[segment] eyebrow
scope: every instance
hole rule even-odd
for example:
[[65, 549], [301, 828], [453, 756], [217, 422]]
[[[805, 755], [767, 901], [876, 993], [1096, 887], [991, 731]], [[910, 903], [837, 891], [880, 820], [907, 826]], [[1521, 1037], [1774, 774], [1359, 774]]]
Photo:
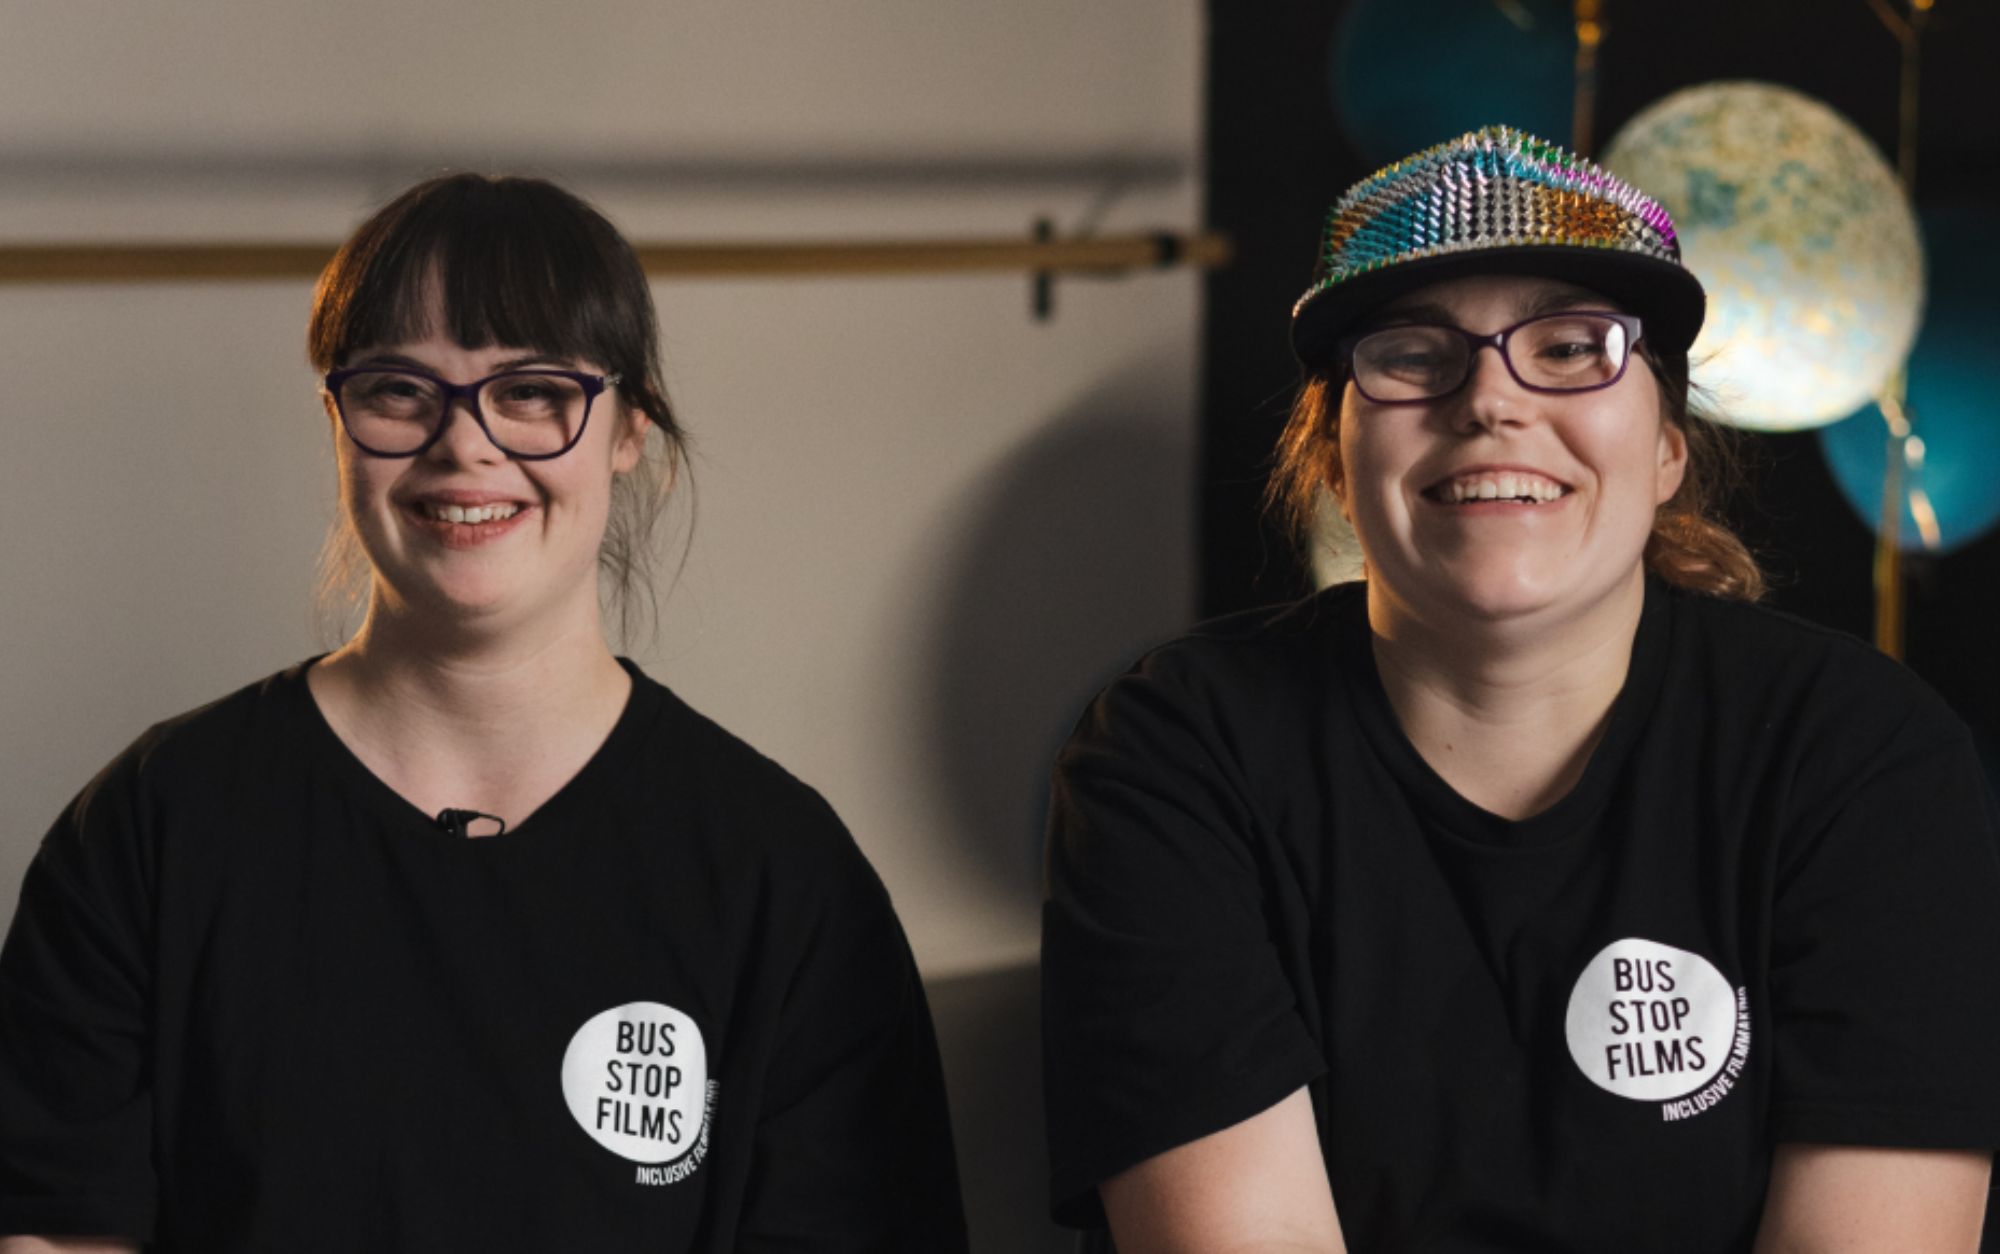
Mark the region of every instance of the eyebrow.
[[1383, 312], [1376, 318], [1368, 320], [1364, 325], [1364, 329], [1409, 324], [1452, 324], [1452, 313], [1442, 305], [1429, 302], [1418, 302], [1396, 306]]
[[1616, 309], [1612, 302], [1598, 294], [1582, 288], [1564, 287], [1544, 291], [1540, 296], [1518, 311], [1521, 317], [1535, 317], [1541, 314], [1592, 306], [1601, 306]]

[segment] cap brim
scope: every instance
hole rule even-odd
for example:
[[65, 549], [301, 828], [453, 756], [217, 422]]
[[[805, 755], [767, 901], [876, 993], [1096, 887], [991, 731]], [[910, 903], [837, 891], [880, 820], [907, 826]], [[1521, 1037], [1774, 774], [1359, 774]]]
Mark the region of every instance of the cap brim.
[[1295, 355], [1310, 370], [1328, 363], [1340, 339], [1380, 307], [1414, 290], [1450, 279], [1481, 274], [1504, 274], [1555, 279], [1589, 288], [1642, 319], [1642, 340], [1660, 351], [1685, 355], [1703, 324], [1706, 297], [1698, 281], [1682, 266], [1636, 253], [1565, 245], [1536, 245], [1452, 253], [1400, 262], [1349, 278], [1307, 299], [1294, 314], [1290, 338]]

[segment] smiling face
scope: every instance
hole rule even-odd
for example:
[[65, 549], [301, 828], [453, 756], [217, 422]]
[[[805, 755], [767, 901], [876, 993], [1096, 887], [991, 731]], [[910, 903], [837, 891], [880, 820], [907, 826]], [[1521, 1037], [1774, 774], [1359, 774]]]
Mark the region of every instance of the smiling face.
[[[1546, 622], [1579, 616], [1623, 598], [1637, 599], [1643, 588], [1643, 555], [1658, 506], [1674, 494], [1686, 464], [1686, 443], [1679, 429], [1665, 419], [1658, 384], [1641, 353], [1634, 353], [1621, 380], [1604, 390], [1563, 394], [1530, 392], [1514, 379], [1497, 352], [1480, 349], [1465, 387], [1448, 396], [1418, 404], [1377, 404], [1360, 395], [1350, 381], [1341, 397], [1339, 500], [1355, 530], [1368, 566], [1371, 605], [1445, 626], [1464, 619]], [[1422, 289], [1380, 311], [1371, 326], [1403, 321], [1447, 324], [1489, 335], [1537, 314], [1562, 308], [1614, 310], [1609, 303], [1587, 291], [1550, 280], [1496, 275], [1451, 280]]]
[[[626, 410], [612, 389], [596, 398], [580, 441], [564, 455], [545, 461], [512, 460], [490, 441], [462, 399], [453, 407], [442, 435], [423, 454], [404, 458], [373, 457], [355, 446], [335, 421], [343, 508], [373, 568], [371, 611], [401, 614], [447, 630], [471, 626], [503, 629], [597, 613], [596, 559], [609, 511], [614, 476], [631, 470], [641, 454], [644, 417]], [[345, 363], [414, 369], [460, 384], [514, 368], [555, 368], [602, 374], [601, 364], [508, 347], [466, 348], [444, 334], [434, 333], [418, 341], [361, 349]]]

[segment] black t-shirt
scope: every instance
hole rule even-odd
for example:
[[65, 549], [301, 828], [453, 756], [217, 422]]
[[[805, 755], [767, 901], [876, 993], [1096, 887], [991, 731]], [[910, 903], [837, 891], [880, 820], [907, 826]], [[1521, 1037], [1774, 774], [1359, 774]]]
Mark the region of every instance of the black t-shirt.
[[613, 732], [585, 768], [517, 830], [472, 840], [447, 834], [365, 769], [318, 714], [300, 666], [147, 733], [90, 785], [51, 831], [30, 869], [0, 964], [0, 1233], [123, 1234], [165, 1251], [562, 1250], [733, 1251], [964, 1250], [965, 1235], [937, 1053], [921, 983], [883, 886], [821, 798], [628, 665], [633, 692]]
[[1508, 822], [1462, 799], [1402, 735], [1374, 668], [1362, 585], [1346, 585], [1279, 612], [1226, 619], [1150, 655], [1098, 698], [1060, 757], [1055, 780], [1043, 957], [1053, 1192], [1058, 1219], [1082, 1225], [1102, 1216], [1094, 1186], [1137, 1162], [1245, 1119], [1307, 1086], [1349, 1249], [1365, 1251], [1743, 1251], [1754, 1237], [1777, 1141], [1989, 1149], [2000, 1142], [2000, 864], [1992, 816], [1967, 731], [1921, 682], [1859, 642], [1769, 611], [1649, 586], [1627, 680], [1580, 782], [1546, 813]]

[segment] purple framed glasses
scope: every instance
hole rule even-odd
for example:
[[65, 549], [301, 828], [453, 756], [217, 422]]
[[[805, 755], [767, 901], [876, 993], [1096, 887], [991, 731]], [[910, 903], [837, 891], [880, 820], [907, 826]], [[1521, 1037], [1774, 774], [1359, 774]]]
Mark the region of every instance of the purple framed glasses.
[[1461, 389], [1471, 377], [1478, 350], [1494, 347], [1514, 380], [1528, 391], [1556, 394], [1587, 392], [1610, 387], [1621, 379], [1642, 333], [1641, 320], [1632, 315], [1599, 311], [1566, 311], [1532, 317], [1490, 335], [1479, 335], [1451, 325], [1408, 324], [1383, 327], [1341, 340], [1337, 349], [1359, 394], [1377, 404], [1418, 404], [1440, 399]]
[[454, 384], [422, 370], [366, 366], [332, 371], [322, 380], [349, 437], [360, 450], [377, 457], [404, 458], [424, 454], [440, 437], [459, 398], [467, 399], [473, 418], [490, 441], [509, 457], [520, 460], [546, 460], [567, 453], [582, 437], [594, 399], [621, 378], [555, 369], [515, 369], [463, 384]]

